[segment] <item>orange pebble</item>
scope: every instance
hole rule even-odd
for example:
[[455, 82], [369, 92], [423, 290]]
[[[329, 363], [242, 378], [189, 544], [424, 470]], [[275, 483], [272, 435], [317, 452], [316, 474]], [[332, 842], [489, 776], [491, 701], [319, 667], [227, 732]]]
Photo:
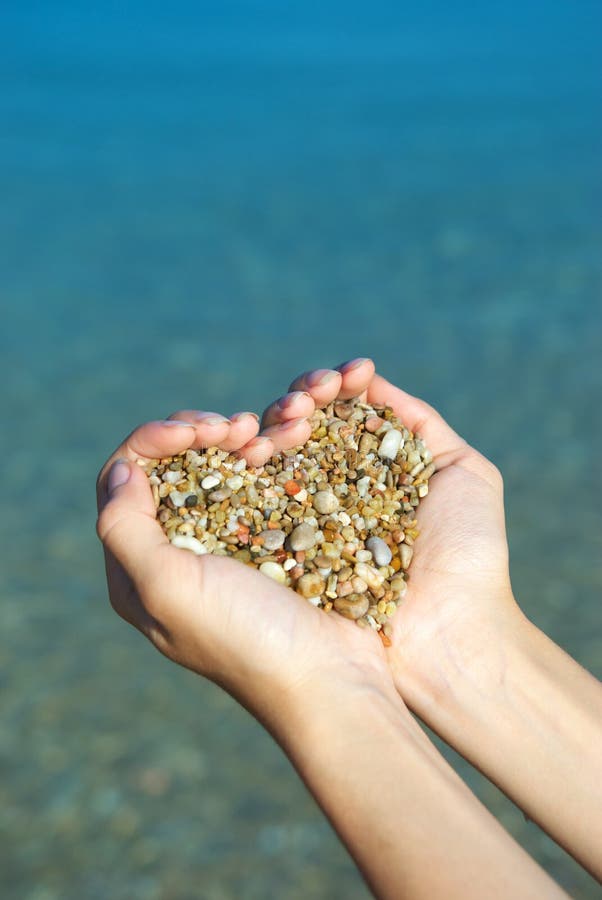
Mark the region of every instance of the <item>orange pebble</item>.
[[389, 637], [381, 630], [378, 633], [385, 647], [389, 647], [393, 645]]
[[300, 492], [301, 488], [299, 484], [294, 480], [288, 480], [284, 485], [284, 490], [287, 495], [293, 496]]
[[304, 563], [306, 554], [305, 555], [305, 551], [297, 551], [295, 554], [295, 559], [297, 563], [302, 564]]

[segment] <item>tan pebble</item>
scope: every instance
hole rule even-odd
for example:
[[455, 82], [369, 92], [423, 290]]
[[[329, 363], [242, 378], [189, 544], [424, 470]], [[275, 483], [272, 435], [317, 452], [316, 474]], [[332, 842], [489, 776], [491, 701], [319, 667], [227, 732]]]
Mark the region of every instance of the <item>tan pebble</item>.
[[306, 551], [314, 546], [316, 542], [316, 530], [304, 521], [294, 528], [289, 537], [287, 544], [290, 549], [295, 552], [300, 551]]
[[327, 515], [336, 511], [339, 507], [339, 502], [335, 494], [329, 490], [319, 490], [314, 494], [312, 499], [314, 508], [322, 515]]
[[351, 580], [351, 584], [354, 592], [360, 594], [367, 592], [368, 587], [367, 583], [362, 578], [358, 576], [354, 576]]
[[278, 550], [283, 546], [286, 536], [284, 531], [280, 529], [269, 529], [261, 532], [258, 536], [263, 539], [263, 545], [267, 551], [271, 551]]
[[317, 568], [330, 568], [332, 561], [331, 557], [322, 554], [314, 556], [314, 563]]
[[353, 587], [351, 581], [347, 581], [343, 582], [339, 581], [336, 590], [337, 596], [342, 597], [348, 596], [349, 594], [353, 593]]
[[334, 602], [334, 607], [337, 612], [347, 618], [353, 620], [357, 620], [366, 614], [369, 607], [369, 599], [364, 595], [352, 594], [346, 597], [338, 597]]
[[282, 566], [275, 562], [263, 562], [259, 567], [259, 571], [263, 574], [271, 578], [281, 584], [286, 584], [286, 574]]
[[296, 587], [297, 591], [307, 598], [321, 595], [325, 587], [325, 580], [319, 573], [306, 573], [299, 578]]
[[413, 555], [413, 548], [406, 543], [399, 545], [401, 565], [403, 569], [407, 569], [411, 562]]
[[354, 571], [356, 576], [358, 576], [364, 580], [370, 588], [371, 590], [380, 588], [384, 579], [378, 570], [366, 563], [357, 562]]
[[375, 432], [383, 425], [384, 421], [382, 418], [376, 416], [372, 416], [367, 418], [365, 422], [365, 428], [367, 432], [371, 433], [371, 434]]

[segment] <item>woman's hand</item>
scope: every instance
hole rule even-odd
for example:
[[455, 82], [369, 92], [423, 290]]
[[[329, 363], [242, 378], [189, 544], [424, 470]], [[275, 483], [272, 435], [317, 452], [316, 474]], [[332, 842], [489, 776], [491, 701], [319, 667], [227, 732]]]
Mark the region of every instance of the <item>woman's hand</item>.
[[[110, 458], [98, 477], [98, 533], [104, 545], [110, 599], [115, 611], [145, 634], [167, 657], [221, 684], [277, 735], [281, 714], [294, 715], [291, 706], [302, 695], [317, 703], [335, 683], [345, 684], [347, 693], [375, 690], [391, 697], [400, 705], [380, 640], [375, 634], [365, 635], [355, 625], [339, 616], [327, 616], [287, 588], [282, 587], [250, 567], [227, 558], [207, 555], [200, 557], [171, 545], [159, 525], [148, 479], [136, 460], [170, 456], [191, 448], [212, 445], [242, 453], [252, 465], [260, 465], [276, 451], [307, 441], [311, 429], [302, 411], [292, 422], [274, 423], [257, 438], [258, 422], [254, 414], [241, 414], [228, 420], [215, 414], [183, 410], [167, 420], [145, 424], [135, 430]], [[309, 396], [299, 394], [292, 399], [302, 410], [313, 411], [314, 405]]]
[[[430, 480], [430, 492], [416, 511], [420, 533], [415, 545], [407, 594], [393, 618], [392, 645], [386, 652], [395, 684], [405, 703], [435, 731], [507, 793], [532, 818], [600, 880], [602, 871], [599, 849], [602, 844], [602, 782], [598, 749], [602, 744], [602, 690], [599, 683], [525, 618], [514, 599], [510, 582], [501, 475], [491, 463], [456, 434], [434, 409], [375, 375], [371, 360], [354, 360], [335, 371], [321, 370], [298, 377], [290, 388], [307, 391], [319, 406], [337, 397], [360, 396], [377, 405], [389, 405], [408, 428], [422, 436], [431, 450], [437, 470]], [[285, 416], [281, 408], [269, 407], [263, 419], [272, 426]], [[299, 399], [286, 406], [286, 415], [297, 415]]]

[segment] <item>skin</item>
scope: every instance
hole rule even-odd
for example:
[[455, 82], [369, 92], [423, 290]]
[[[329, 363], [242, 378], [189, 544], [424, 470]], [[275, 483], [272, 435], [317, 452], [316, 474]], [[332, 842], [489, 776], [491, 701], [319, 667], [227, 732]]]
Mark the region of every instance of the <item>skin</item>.
[[[292, 759], [379, 896], [430, 896], [422, 889], [440, 890], [428, 854], [439, 860], [446, 877], [445, 896], [473, 896], [465, 878], [468, 871], [491, 884], [490, 896], [555, 896], [556, 888], [497, 825], [438, 755], [410, 715], [409, 706], [520, 801], [534, 772], [521, 779], [505, 772], [498, 754], [488, 752], [491, 714], [505, 699], [497, 695], [510, 658], [520, 684], [525, 622], [511, 594], [504, 524], [501, 478], [493, 466], [457, 436], [433, 409], [376, 376], [370, 359], [299, 375], [286, 395], [266, 409], [260, 426], [255, 415], [242, 413], [226, 419], [215, 414], [182, 409], [165, 421], [145, 424], [132, 433], [103, 467], [98, 479], [99, 535], [104, 544], [110, 599], [117, 612], [146, 635], [164, 655], [223, 686], [264, 723]], [[395, 615], [392, 647], [386, 651], [377, 636], [336, 615], [325, 615], [294, 593], [230, 559], [198, 556], [171, 546], [158, 524], [147, 479], [135, 460], [173, 455], [191, 447], [214, 445], [243, 454], [253, 466], [262, 464], [273, 452], [305, 442], [311, 430], [306, 418], [317, 405], [358, 395], [392, 406], [408, 426], [422, 435], [433, 452], [438, 469], [430, 493], [419, 509], [421, 534], [415, 550], [407, 599]], [[346, 734], [345, 753], [357, 745], [358, 728], [369, 719], [374, 743], [369, 756], [383, 759], [382, 777], [399, 789], [367, 804], [365, 790], [357, 794], [357, 779], [343, 778], [330, 751]], [[582, 827], [573, 843], [569, 833], [589, 783], [587, 777], [576, 784], [578, 800], [568, 826], [557, 835], [555, 810], [546, 808], [544, 796], [551, 784], [535, 785], [535, 800], [523, 805], [582, 862], [595, 871], [595, 855]], [[532, 726], [536, 709], [546, 708], [555, 686], [547, 673], [559, 665], [555, 656], [541, 652], [538, 691], [516, 717]], [[507, 708], [510, 734], [498, 734], [498, 744], [516, 758], [513, 731], [520, 738], [541, 731], [541, 722], [520, 732]], [[379, 834], [385, 826], [392, 831], [386, 854], [381, 845], [371, 847], [366, 834]], [[583, 734], [584, 722], [570, 717], [574, 696], [564, 698], [563, 710]], [[366, 756], [358, 751], [351, 771], [361, 775]], [[530, 740], [536, 763], [541, 762], [541, 741]], [[474, 841], [486, 847], [475, 861]], [[412, 831], [409, 822], [423, 821], [423, 830]], [[587, 718], [586, 737], [593, 737], [595, 729]], [[581, 678], [574, 678], [576, 696], [582, 691]], [[567, 776], [561, 764], [554, 778]], [[592, 804], [585, 804], [588, 826]], [[556, 737], [562, 751], [565, 734]]]

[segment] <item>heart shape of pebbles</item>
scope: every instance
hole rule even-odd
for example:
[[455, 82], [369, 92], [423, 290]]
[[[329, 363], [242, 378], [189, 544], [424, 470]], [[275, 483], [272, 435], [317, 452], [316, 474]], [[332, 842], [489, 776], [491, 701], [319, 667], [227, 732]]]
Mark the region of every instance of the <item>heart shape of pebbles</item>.
[[312, 434], [305, 445], [276, 453], [263, 467], [254, 468], [234, 454], [214, 448], [146, 462], [143, 467], [150, 479], [158, 519], [172, 544], [200, 555], [208, 553], [233, 557], [294, 590], [314, 605], [374, 628], [388, 645], [391, 629], [388, 622], [403, 597], [417, 532], [415, 512], [420, 501], [428, 492], [428, 480], [436, 469], [426, 444], [404, 426], [389, 407], [379, 407], [355, 400], [335, 401], [311, 416]]

